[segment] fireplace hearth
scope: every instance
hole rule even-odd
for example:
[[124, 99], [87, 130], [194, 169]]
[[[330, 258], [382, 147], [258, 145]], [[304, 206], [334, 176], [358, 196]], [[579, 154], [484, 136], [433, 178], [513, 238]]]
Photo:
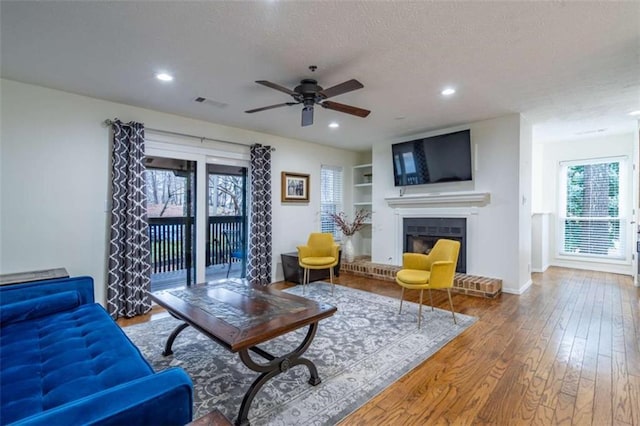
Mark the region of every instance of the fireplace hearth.
[[466, 273], [466, 218], [403, 218], [403, 235], [404, 247], [403, 252], [408, 252], [428, 254], [437, 241], [442, 238], [460, 241], [461, 245], [456, 272], [462, 273]]

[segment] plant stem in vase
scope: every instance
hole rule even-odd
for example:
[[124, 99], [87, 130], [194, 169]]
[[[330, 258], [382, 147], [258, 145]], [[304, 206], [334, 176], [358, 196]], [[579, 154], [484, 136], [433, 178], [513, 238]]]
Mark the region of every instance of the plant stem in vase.
[[331, 213], [330, 216], [334, 222], [340, 229], [345, 237], [343, 245], [343, 250], [346, 262], [352, 263], [355, 257], [355, 253], [351, 237], [358, 231], [364, 227], [367, 221], [371, 216], [371, 211], [361, 209], [356, 212], [353, 221], [350, 221], [347, 217], [344, 212], [336, 213]]

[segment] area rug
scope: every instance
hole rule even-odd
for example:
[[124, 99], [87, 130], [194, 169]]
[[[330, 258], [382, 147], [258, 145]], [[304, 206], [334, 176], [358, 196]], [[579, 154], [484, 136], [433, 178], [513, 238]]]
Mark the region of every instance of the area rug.
[[[428, 358], [474, 323], [476, 318], [456, 313], [457, 325], [453, 323], [451, 312], [424, 306], [421, 330], [417, 328], [418, 304], [405, 302], [402, 314], [398, 314], [399, 300], [363, 291], [337, 286], [332, 297], [330, 284], [316, 282], [307, 286], [305, 297], [336, 306], [338, 313], [320, 322], [317, 334], [305, 356], [316, 364], [322, 383], [314, 387], [308, 384], [309, 373], [305, 366], [297, 366], [267, 383], [254, 399], [249, 414], [251, 425], [334, 425]], [[242, 364], [238, 355], [229, 352], [192, 328], [188, 328], [179, 335], [173, 346], [173, 355], [164, 358], [161, 354], [166, 340], [170, 333], [180, 322], [172, 317], [123, 328], [157, 371], [176, 366], [184, 368], [194, 382], [194, 419], [218, 408], [231, 422], [236, 419], [243, 396], [257, 375]], [[290, 351], [300, 343], [307, 327], [273, 340], [261, 347], [276, 355]], [[285, 291], [302, 296], [302, 288], [298, 286]]]

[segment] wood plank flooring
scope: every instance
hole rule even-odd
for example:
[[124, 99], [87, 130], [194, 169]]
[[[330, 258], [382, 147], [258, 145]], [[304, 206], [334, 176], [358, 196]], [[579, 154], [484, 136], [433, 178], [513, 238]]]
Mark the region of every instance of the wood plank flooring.
[[[344, 420], [340, 425], [428, 425], [432, 424], [557, 425], [640, 425], [640, 289], [634, 287], [629, 276], [551, 267], [545, 274], [534, 274], [532, 287], [521, 296], [505, 294], [491, 300], [456, 294], [452, 297], [456, 312], [479, 317], [478, 322], [434, 355]], [[336, 282], [342, 285], [399, 298], [401, 289], [396, 284], [342, 273]], [[449, 309], [445, 292], [434, 292], [434, 304], [443, 309]], [[145, 321], [158, 316], [157, 312], [134, 320], [120, 321], [123, 325]], [[418, 292], [405, 292], [406, 299], [417, 302]], [[273, 284], [280, 288], [292, 285], [284, 282]]]
[[[534, 274], [532, 287], [522, 296], [504, 294], [494, 301], [459, 295], [454, 296], [454, 306], [458, 312], [479, 317], [478, 322], [436, 354], [343, 421], [341, 425], [401, 424], [406, 425], [442, 424], [549, 425], [640, 425], [640, 289], [633, 286], [631, 278], [619, 275], [559, 268], [551, 268], [543, 274]], [[399, 297], [400, 290], [392, 283], [376, 282], [373, 291]], [[371, 280], [340, 276], [343, 285], [365, 289], [371, 285]], [[434, 296], [434, 304], [443, 309], [449, 309], [445, 292]]]

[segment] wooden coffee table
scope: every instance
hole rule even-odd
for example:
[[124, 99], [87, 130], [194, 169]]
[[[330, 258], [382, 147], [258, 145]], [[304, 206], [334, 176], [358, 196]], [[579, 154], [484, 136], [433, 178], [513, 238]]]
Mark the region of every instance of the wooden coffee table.
[[[322, 382], [312, 361], [302, 356], [310, 345], [316, 333], [319, 321], [332, 315], [337, 311], [336, 307], [266, 287], [254, 287], [240, 280], [228, 280], [220, 282], [196, 285], [189, 287], [152, 293], [151, 298], [175, 317], [183, 321], [168, 337], [163, 355], [167, 356], [172, 354], [172, 344], [180, 332], [190, 325], [230, 351], [239, 353], [240, 358], [247, 367], [260, 374], [248, 389], [240, 407], [236, 425], [249, 425], [248, 414], [251, 403], [258, 392], [267, 381], [297, 365], [304, 365], [309, 369], [310, 375], [309, 383], [314, 386]], [[284, 355], [275, 356], [256, 346], [272, 339], [305, 326], [309, 326], [305, 337], [296, 349]], [[249, 350], [266, 359], [265, 363], [258, 363], [251, 358]]]

